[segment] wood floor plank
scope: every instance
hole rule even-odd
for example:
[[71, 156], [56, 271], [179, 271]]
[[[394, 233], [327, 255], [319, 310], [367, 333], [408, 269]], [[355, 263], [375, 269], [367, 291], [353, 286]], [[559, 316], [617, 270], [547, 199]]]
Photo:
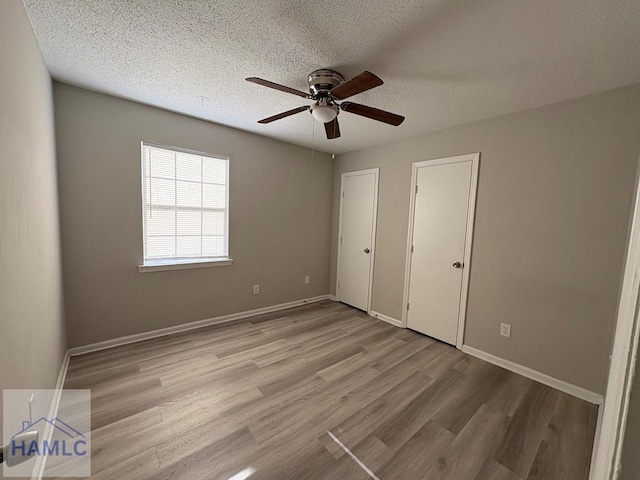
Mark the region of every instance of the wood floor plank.
[[166, 372], [167, 369], [170, 369], [176, 365], [185, 365], [196, 360], [199, 362], [206, 361], [214, 362], [218, 360], [212, 348], [209, 345], [195, 346], [185, 351], [180, 351], [146, 360], [136, 362], [139, 371], [142, 373], [150, 371], [159, 375]]
[[[333, 325], [328, 328], [320, 328], [282, 339], [286, 344], [286, 349], [281, 345], [274, 349], [270, 348], [275, 344], [269, 344], [269, 348], [257, 348], [246, 352], [256, 365], [263, 367], [294, 357], [310, 358], [312, 356], [317, 357], [342, 347], [354, 345], [360, 334], [369, 339], [369, 335], [374, 335], [379, 331], [372, 326], [358, 321], [358, 328], [354, 330], [348, 329], [339, 324]], [[245, 357], [236, 355], [227, 358], [237, 360]]]
[[235, 364], [231, 362], [218, 362], [208, 364], [199, 369], [192, 369], [186, 373], [182, 371], [161, 375], [159, 379], [163, 387], [182, 386], [186, 388], [198, 387], [217, 382], [222, 382], [226, 380], [233, 380], [239, 376], [246, 376], [253, 372], [257, 372], [259, 369], [252, 361], [246, 361]]
[[478, 473], [474, 480], [524, 480], [519, 476], [494, 460], [490, 458], [485, 463], [481, 470]]
[[[359, 480], [368, 480], [371, 478], [368, 472], [361, 467], [350, 455], [344, 455], [343, 449], [327, 434], [321, 441], [329, 452], [335, 449], [336, 453], [332, 456], [338, 461], [329, 463], [325, 469], [323, 478]], [[370, 435], [351, 450], [352, 454], [369, 469], [373, 471], [377, 470], [387, 460], [390, 455], [389, 448], [372, 435]]]
[[218, 416], [227, 411], [249, 402], [254, 402], [264, 397], [255, 385], [240, 383], [225, 388], [216, 386], [207, 387], [179, 398], [167, 401], [159, 406], [162, 422], [168, 425], [179, 424], [183, 429], [187, 429], [191, 426], [196, 426], [203, 422]]
[[243, 336], [243, 332], [249, 333], [258, 330], [254, 325], [247, 321], [237, 322], [226, 323], [204, 327], [200, 329], [193, 330], [179, 334], [185, 340], [191, 341], [195, 347], [206, 345], [212, 346], [225, 341], [230, 338], [235, 338]]
[[[323, 330], [319, 332], [306, 332], [304, 336], [296, 336], [282, 339], [287, 344], [286, 348], [279, 348], [272, 351], [264, 352], [257, 352], [251, 357], [258, 366], [262, 367], [296, 356], [300, 356], [306, 351], [335, 341], [348, 336], [352, 333], [343, 328], [334, 328], [327, 331]], [[360, 330], [364, 330], [367, 328], [363, 325]]]
[[458, 390], [450, 396], [450, 402], [434, 416], [433, 420], [455, 434], [458, 434], [467, 424], [481, 406], [507, 377], [507, 371], [490, 364], [486, 364], [473, 375], [466, 375], [452, 388]]
[[92, 431], [91, 437], [92, 447], [91, 455], [92, 473], [97, 474], [138, 454], [154, 448], [171, 437], [162, 428], [162, 418], [158, 408], [152, 408], [119, 420]]
[[[98, 428], [147, 410], [157, 406], [158, 404], [157, 396], [162, 394], [162, 387], [158, 379], [152, 379], [142, 386], [138, 387], [146, 394], [142, 395], [131, 395], [126, 391], [92, 400], [91, 408], [92, 428]], [[113, 407], [117, 404], [117, 408]]]
[[408, 329], [397, 329], [395, 336], [407, 342], [417, 341], [423, 344], [429, 345], [431, 343], [438, 343], [435, 339], [424, 335], [412, 330]]
[[351, 317], [347, 312], [339, 311], [323, 312], [312, 312], [305, 317], [297, 318], [287, 317], [280, 319], [278, 324], [274, 325], [267, 325], [263, 324], [259, 325], [259, 331], [270, 337], [275, 337], [284, 338], [304, 334], [310, 331], [312, 332], [322, 328], [331, 328], [343, 323], [356, 326], [357, 322], [346, 321]]
[[[157, 457], [156, 448], [153, 447], [149, 449], [136, 454], [132, 454], [128, 457], [119, 462], [111, 464], [106, 468], [98, 471], [92, 468], [91, 479], [106, 480], [117, 479], [154, 480], [158, 478], [159, 470], [159, 465]], [[62, 465], [52, 465], [51, 457], [47, 463], [47, 478], [58, 480], [69, 480], [72, 478], [82, 479], [75, 477], [69, 477], [73, 470], [67, 470], [68, 466]]]
[[340, 438], [343, 444], [350, 448], [362, 440], [373, 430], [385, 421], [385, 419], [401, 410], [435, 381], [424, 372], [418, 371], [369, 404], [347, 419], [330, 430]]
[[[465, 356], [462, 352], [448, 345], [441, 343], [437, 343], [427, 349], [429, 353], [428, 362], [423, 368], [432, 378], [438, 378], [446, 373]], [[403, 362], [411, 361], [411, 357]], [[437, 348], [438, 354], [433, 355]]]
[[482, 405], [452, 442], [446, 452], [437, 459], [422, 478], [426, 480], [454, 480], [473, 479], [484, 464], [489, 456], [497, 446], [505, 431], [508, 419], [503, 413]]
[[382, 340], [389, 336], [389, 331], [373, 327], [369, 327], [366, 331], [359, 331], [355, 332], [331, 342], [306, 350], [302, 355], [305, 359], [312, 360], [326, 355], [341, 348], [357, 346], [363, 349], [363, 345]]
[[507, 378], [499, 385], [486, 402], [488, 406], [501, 411], [508, 416], [512, 417], [524, 398], [531, 386], [533, 381], [527, 378], [512, 372], [506, 372]]
[[[208, 441], [205, 437], [196, 449], [189, 448], [189, 455], [182, 456], [177, 460], [171, 463], [167, 463], [167, 458], [163, 456], [166, 452], [166, 448], [159, 449], [158, 453], [160, 460], [160, 471], [156, 479], [161, 480], [191, 480], [195, 479], [226, 480], [245, 468], [243, 462], [238, 462], [239, 458], [250, 455], [259, 448], [247, 428], [242, 428], [214, 441]], [[178, 440], [169, 444], [173, 447], [178, 448], [182, 446]]]
[[65, 388], [74, 389], [85, 389], [100, 385], [110, 381], [117, 382], [122, 379], [139, 373], [139, 370], [135, 362], [131, 362], [98, 372], [85, 374], [81, 374], [82, 370], [78, 370], [66, 376], [65, 383]]
[[188, 421], [183, 417], [171, 418], [163, 421], [163, 427], [184, 444], [184, 448], [174, 449], [169, 444], [160, 448], [166, 450], [163, 458], [167, 458], [167, 462], [174, 462], [191, 451], [196, 450], [201, 443], [203, 438], [207, 441], [214, 441], [232, 433], [242, 426], [252, 425], [259, 419], [280, 411], [287, 402], [295, 402], [297, 398], [302, 397], [311, 392], [321, 391], [326, 382], [318, 377], [315, 377], [317, 383], [309, 382], [305, 383], [281, 393], [249, 401], [223, 411], [211, 411], [207, 408], [203, 408], [202, 419], [195, 417]]
[[595, 424], [597, 420], [597, 406], [593, 405], [564, 393], [561, 393], [545, 434], [545, 439], [541, 444], [528, 478], [530, 480], [558, 480], [566, 478], [567, 472], [573, 472], [571, 477], [577, 480], [588, 480], [592, 451], [589, 447], [589, 440], [595, 436]]
[[99, 383], [91, 388], [91, 393], [92, 403], [95, 408], [105, 403], [109, 403], [117, 399], [125, 396], [132, 391], [143, 391], [152, 389], [161, 386], [160, 379], [155, 375], [142, 374], [138, 372], [137, 374], [123, 376], [121, 380], [115, 379]]
[[363, 350], [356, 355], [333, 364], [317, 372], [317, 374], [327, 381], [335, 381], [370, 364], [380, 358], [403, 346], [405, 342], [393, 337], [381, 339], [377, 342], [373, 342], [364, 347]]
[[362, 347], [355, 345], [348, 345], [338, 350], [329, 350], [326, 354], [311, 361], [295, 364], [295, 368], [290, 371], [286, 371], [281, 373], [274, 378], [271, 378], [259, 383], [258, 387], [264, 395], [279, 391], [297, 382], [302, 381], [322, 370], [344, 360], [352, 358], [363, 351]]
[[367, 400], [372, 401], [402, 380], [402, 377], [392, 382], [376, 382], [373, 389], [372, 382], [380, 376], [375, 370], [365, 367], [344, 377], [336, 382], [324, 382], [315, 389], [311, 390], [287, 403], [283, 402], [279, 403], [280, 407], [277, 411], [269, 410], [260, 418], [255, 420], [250, 427], [253, 434], [261, 443], [274, 443], [296, 431], [303, 431], [305, 438], [314, 438], [322, 436], [329, 428], [343, 420], [363, 406]]
[[547, 428], [550, 419], [556, 407], [560, 392], [544, 385], [534, 382], [531, 386], [522, 402], [511, 419], [502, 444], [494, 456], [495, 460], [523, 478], [527, 478], [532, 465], [536, 457], [539, 447]]
[[454, 439], [455, 435], [433, 422], [427, 422], [412, 435], [408, 440], [382, 468], [375, 472], [382, 480], [412, 480], [422, 478], [425, 472], [443, 456]]
[[[288, 467], [288, 476], [283, 478], [288, 478], [304, 480], [323, 480], [327, 478], [328, 471], [339, 462], [322, 446], [318, 445], [315, 450], [306, 455], [300, 455], [287, 461]], [[346, 472], [347, 478], [362, 478], [362, 471], [358, 465], [352, 461], [350, 462], [345, 461], [342, 467]]]
[[139, 346], [136, 344], [126, 345], [122, 347], [116, 347], [118, 354], [104, 350], [80, 356], [72, 357], [69, 366], [69, 372], [72, 378], [76, 371], [81, 369], [83, 375], [93, 374], [113, 367], [120, 366], [125, 364], [153, 358], [175, 352], [189, 350], [194, 345], [191, 341], [182, 339], [178, 340], [167, 337], [162, 337], [145, 341], [143, 345]]
[[486, 362], [484, 362], [478, 358], [466, 355], [458, 362], [457, 362], [453, 368], [463, 373], [472, 374], [476, 373], [483, 368]]
[[404, 346], [370, 364], [370, 366], [381, 373], [384, 373], [403, 363], [408, 358], [427, 348], [434, 348], [434, 344], [429, 342], [409, 342]]
[[119, 463], [111, 463], [109, 467], [99, 471], [92, 471], [91, 480], [108, 480], [118, 478], [122, 479], [153, 480], [159, 478], [160, 471], [156, 446], [132, 456]]
[[[249, 480], [268, 480], [291, 479], [317, 480], [327, 478], [324, 473], [336, 463], [336, 459], [317, 441], [282, 444], [258, 451], [251, 465], [255, 465], [256, 471]], [[344, 479], [362, 479], [360, 469], [356, 464], [346, 464], [348, 471]]]
[[438, 412], [443, 410], [451, 404], [458, 392], [452, 388], [464, 376], [461, 372], [451, 369], [448, 373], [442, 376], [420, 394], [404, 408], [391, 416], [373, 432], [383, 443], [394, 450], [399, 448], [410, 438]]
[[[360, 442], [352, 449], [352, 453], [370, 469], [375, 472], [381, 468], [388, 460], [391, 457], [392, 453], [391, 449], [373, 435], [369, 434], [365, 439]], [[342, 457], [346, 459], [346, 456]]]

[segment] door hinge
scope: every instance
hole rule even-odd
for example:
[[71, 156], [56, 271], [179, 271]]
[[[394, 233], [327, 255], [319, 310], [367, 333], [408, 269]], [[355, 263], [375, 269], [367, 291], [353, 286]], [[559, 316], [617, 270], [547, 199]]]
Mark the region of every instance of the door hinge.
[[415, 252], [414, 251], [414, 247], [412, 244], [411, 249], [411, 253]]
[[339, 280], [337, 286], [340, 287], [340, 282]]
[[342, 243], [342, 235], [340, 238], [340, 243]]
[[342, 194], [343, 199], [345, 195], [345, 191], [343, 189]]
[[410, 303], [407, 303], [407, 309], [408, 311], [410, 307]]
[[415, 191], [416, 195], [418, 192], [418, 186], [416, 183]]

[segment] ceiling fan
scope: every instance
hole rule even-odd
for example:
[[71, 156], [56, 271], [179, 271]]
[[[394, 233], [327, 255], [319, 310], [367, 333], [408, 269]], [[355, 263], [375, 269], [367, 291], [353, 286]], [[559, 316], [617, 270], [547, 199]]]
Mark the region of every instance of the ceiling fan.
[[401, 125], [405, 117], [375, 108], [351, 102], [337, 102], [384, 84], [382, 80], [371, 72], [365, 71], [350, 80], [346, 81], [340, 73], [329, 69], [320, 69], [312, 72], [308, 75], [309, 93], [304, 92], [256, 77], [245, 78], [247, 81], [316, 101], [313, 105], [302, 106], [258, 121], [258, 123], [265, 124], [305, 111], [310, 110], [314, 118], [324, 124], [327, 138], [332, 140], [341, 136], [337, 116], [341, 110], [395, 126]]

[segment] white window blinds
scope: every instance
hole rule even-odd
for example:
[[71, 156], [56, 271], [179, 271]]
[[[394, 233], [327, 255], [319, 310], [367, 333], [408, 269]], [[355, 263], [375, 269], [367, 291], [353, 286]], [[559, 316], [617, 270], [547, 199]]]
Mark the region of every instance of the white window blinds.
[[228, 179], [229, 159], [224, 158], [142, 143], [142, 174], [144, 245], [145, 264], [181, 262], [219, 258], [226, 258], [228, 254]]

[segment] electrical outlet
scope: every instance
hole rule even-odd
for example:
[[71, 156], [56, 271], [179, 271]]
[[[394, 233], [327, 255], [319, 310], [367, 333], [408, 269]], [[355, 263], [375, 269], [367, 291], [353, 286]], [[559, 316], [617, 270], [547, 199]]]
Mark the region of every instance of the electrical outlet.
[[308, 276], [305, 276], [304, 282], [305, 284], [309, 284], [310, 282], [310, 276], [306, 275]]
[[502, 336], [509, 337], [511, 336], [511, 325], [509, 324], [501, 323], [500, 331], [500, 335]]
[[260, 288], [259, 284], [255, 284], [254, 286], [253, 284], [253, 294], [255, 295], [259, 294], [259, 288]]

